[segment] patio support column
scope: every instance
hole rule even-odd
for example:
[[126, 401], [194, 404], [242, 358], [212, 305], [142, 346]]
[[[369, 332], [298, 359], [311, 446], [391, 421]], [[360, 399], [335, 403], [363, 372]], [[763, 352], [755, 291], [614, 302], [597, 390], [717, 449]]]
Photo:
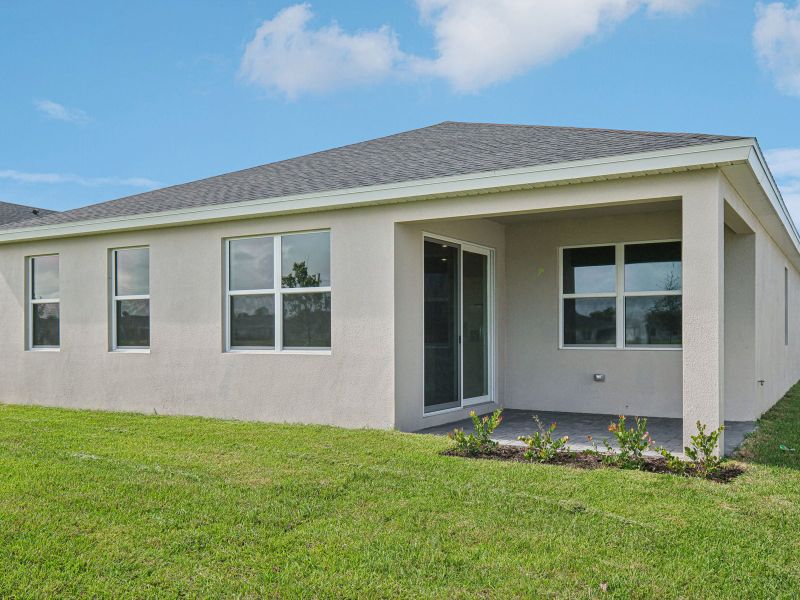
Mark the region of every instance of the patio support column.
[[[711, 431], [724, 423], [724, 342], [724, 201], [720, 192], [718, 181], [714, 179], [714, 185], [704, 186], [682, 197], [682, 268], [683, 312], [682, 335], [683, 342], [682, 361], [683, 382], [682, 391], [683, 440], [688, 446], [690, 436], [696, 433], [696, 422], [700, 421]], [[725, 444], [720, 440], [720, 452]]]

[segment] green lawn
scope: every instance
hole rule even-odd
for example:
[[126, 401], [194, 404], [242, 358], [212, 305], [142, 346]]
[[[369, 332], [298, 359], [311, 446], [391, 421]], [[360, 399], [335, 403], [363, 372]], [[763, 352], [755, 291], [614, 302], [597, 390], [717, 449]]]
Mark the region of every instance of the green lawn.
[[800, 470], [800, 383], [785, 397], [759, 419], [757, 431], [747, 439], [737, 453], [738, 457], [744, 461], [767, 465], [785, 467]]
[[[780, 442], [800, 449], [800, 391], [798, 387], [762, 422], [762, 434], [750, 440], [748, 471], [729, 485], [663, 475], [605, 469], [595, 471], [439, 456], [449, 442], [442, 438], [386, 432], [243, 423], [189, 418], [131, 415], [0, 405], [0, 597], [298, 597], [507, 598], [541, 596], [564, 598], [618, 597], [623, 598], [796, 598], [800, 593], [800, 461], [774, 449]], [[776, 419], [794, 419], [791, 426], [779, 425]]]

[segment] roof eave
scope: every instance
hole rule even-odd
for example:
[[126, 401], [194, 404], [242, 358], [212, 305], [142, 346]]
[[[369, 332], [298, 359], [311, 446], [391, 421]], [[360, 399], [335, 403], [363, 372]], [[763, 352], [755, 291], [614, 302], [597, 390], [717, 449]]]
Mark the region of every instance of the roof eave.
[[[305, 194], [118, 217], [0, 230], [0, 244], [144, 229], [189, 225], [217, 221], [411, 201], [440, 197], [476, 194], [612, 179], [631, 176], [673, 172], [752, 162], [756, 168], [763, 157], [754, 138], [744, 138], [724, 142], [647, 152], [497, 171]], [[797, 234], [765, 161], [761, 167], [765, 174], [761, 185], [770, 187], [769, 195], [797, 241]]]
[[800, 253], [800, 234], [794, 221], [783, 198], [779, 188], [770, 170], [765, 157], [756, 139], [752, 139], [753, 142], [748, 162], [760, 186], [769, 199], [776, 211], [784, 227], [789, 234], [796, 248]]

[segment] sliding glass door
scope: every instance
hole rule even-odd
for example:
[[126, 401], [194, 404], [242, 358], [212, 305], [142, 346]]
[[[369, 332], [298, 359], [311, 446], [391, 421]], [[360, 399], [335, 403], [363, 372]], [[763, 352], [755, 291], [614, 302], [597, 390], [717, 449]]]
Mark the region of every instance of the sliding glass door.
[[425, 249], [424, 270], [424, 338], [425, 406], [426, 412], [456, 407], [460, 406], [459, 374], [460, 370], [459, 339], [459, 249], [457, 245], [425, 239]]
[[489, 332], [489, 258], [488, 254], [462, 250], [462, 354], [463, 374], [462, 399], [469, 404], [489, 400], [489, 351], [490, 347]]
[[491, 400], [492, 361], [491, 250], [459, 242], [429, 238], [424, 239], [424, 408], [427, 413], [465, 406]]

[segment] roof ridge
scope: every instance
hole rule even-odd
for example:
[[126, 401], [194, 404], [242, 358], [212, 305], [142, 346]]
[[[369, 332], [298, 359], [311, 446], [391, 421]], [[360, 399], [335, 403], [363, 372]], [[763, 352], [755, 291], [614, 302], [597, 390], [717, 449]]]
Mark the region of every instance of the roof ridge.
[[723, 137], [733, 139], [749, 139], [755, 136], [727, 135], [693, 132], [657, 131], [605, 128], [552, 125], [524, 124], [483, 122], [463, 121], [443, 121], [440, 125], [452, 124], [457, 125], [475, 125], [497, 127], [568, 130], [573, 131], [588, 131], [627, 134], [652, 135], [657, 136], [674, 135], [705, 136], [719, 138]]

